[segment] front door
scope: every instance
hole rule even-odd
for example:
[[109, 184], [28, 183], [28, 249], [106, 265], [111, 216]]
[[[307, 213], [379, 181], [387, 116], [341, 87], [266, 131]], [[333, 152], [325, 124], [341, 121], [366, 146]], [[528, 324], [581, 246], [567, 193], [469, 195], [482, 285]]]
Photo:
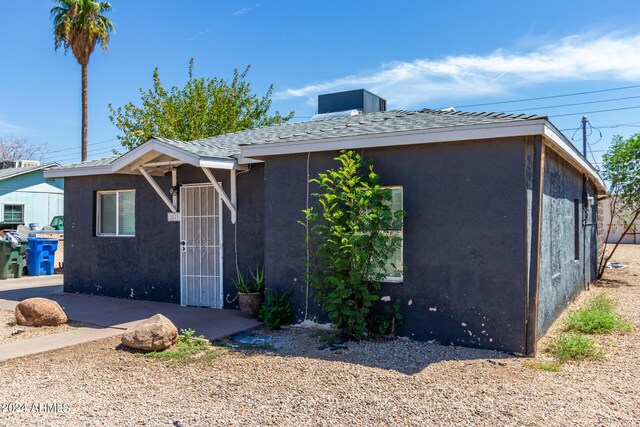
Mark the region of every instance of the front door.
[[223, 304], [222, 275], [222, 205], [219, 195], [212, 185], [185, 185], [180, 188], [181, 230], [180, 242], [181, 248], [181, 305], [222, 308]]

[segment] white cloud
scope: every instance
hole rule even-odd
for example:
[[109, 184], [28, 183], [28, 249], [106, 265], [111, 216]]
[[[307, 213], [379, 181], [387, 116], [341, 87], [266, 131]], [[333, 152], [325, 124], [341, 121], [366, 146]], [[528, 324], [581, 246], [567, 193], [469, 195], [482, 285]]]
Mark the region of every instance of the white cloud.
[[0, 119], [0, 134], [21, 134], [29, 131], [28, 129], [22, 126], [17, 125], [4, 120]]
[[640, 34], [612, 33], [598, 36], [589, 35], [571, 36], [526, 52], [510, 52], [501, 48], [487, 55], [470, 55], [448, 56], [438, 59], [419, 59], [409, 62], [393, 62], [384, 64], [377, 70], [347, 76], [333, 80], [278, 92], [275, 98], [286, 99], [297, 97], [315, 98], [318, 93], [360, 88], [366, 88], [388, 99], [392, 107], [401, 108], [423, 104], [437, 100], [444, 101], [464, 97], [504, 94], [517, 87], [544, 83], [583, 80], [601, 80], [636, 81], [640, 79]]
[[240, 9], [233, 13], [232, 12], [232, 16], [238, 16], [246, 13], [250, 11], [252, 9], [249, 7], [244, 7]]

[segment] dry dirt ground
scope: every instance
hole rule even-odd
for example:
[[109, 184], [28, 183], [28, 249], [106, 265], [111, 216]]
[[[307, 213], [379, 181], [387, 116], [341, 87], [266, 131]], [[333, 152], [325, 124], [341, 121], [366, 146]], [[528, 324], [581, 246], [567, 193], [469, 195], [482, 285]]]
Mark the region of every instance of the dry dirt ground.
[[552, 373], [524, 367], [525, 359], [489, 351], [475, 350], [399, 340], [381, 343], [348, 344], [348, 350], [319, 351], [317, 339], [308, 332], [292, 330], [274, 334], [274, 343], [281, 349], [250, 352], [231, 350], [213, 361], [182, 366], [139, 357], [118, 348], [118, 339], [114, 338], [48, 353], [0, 363], [0, 405], [19, 404], [17, 413], [0, 407], [0, 426], [44, 425], [77, 426], [101, 425], [192, 426], [241, 425], [359, 425], [552, 426], [640, 426], [640, 247], [624, 246], [615, 260], [629, 263], [628, 269], [607, 272], [607, 280], [587, 293], [606, 292], [620, 301], [620, 311], [636, 325], [631, 333], [596, 338], [608, 353], [603, 361], [563, 366], [561, 373]]
[[40, 336], [64, 332], [75, 329], [82, 325], [77, 322], [71, 322], [62, 325], [56, 326], [34, 327], [17, 325], [15, 321], [15, 315], [13, 311], [1, 310], [0, 308], [0, 344], [26, 339], [34, 338]]

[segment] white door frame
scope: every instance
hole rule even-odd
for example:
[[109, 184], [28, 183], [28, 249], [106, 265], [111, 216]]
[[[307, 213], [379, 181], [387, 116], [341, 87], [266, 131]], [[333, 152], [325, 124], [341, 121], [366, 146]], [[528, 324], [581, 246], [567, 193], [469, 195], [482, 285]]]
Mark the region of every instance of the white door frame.
[[[218, 224], [219, 230], [218, 236], [219, 252], [219, 257], [218, 257], [220, 276], [219, 296], [220, 306], [210, 308], [218, 308], [222, 309], [224, 304], [224, 289], [223, 248], [223, 210], [222, 199], [212, 183], [197, 183], [195, 184], [184, 184], [180, 185], [180, 189], [187, 187], [213, 187], [214, 194], [216, 194], [218, 199], [218, 204], [219, 220]], [[185, 241], [184, 230], [184, 218], [182, 214], [184, 196], [182, 191], [180, 191], [180, 238], [179, 245], [180, 243], [180, 304], [185, 307], [185, 299], [184, 290], [186, 285], [184, 282], [184, 263], [182, 253], [183, 250], [181, 242]]]

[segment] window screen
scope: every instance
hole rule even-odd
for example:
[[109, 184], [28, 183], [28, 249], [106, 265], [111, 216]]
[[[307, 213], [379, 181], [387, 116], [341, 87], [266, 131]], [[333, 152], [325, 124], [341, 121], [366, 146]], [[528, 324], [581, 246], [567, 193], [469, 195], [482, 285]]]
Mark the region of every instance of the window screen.
[[118, 235], [135, 235], [135, 192], [131, 191], [118, 193], [119, 206], [118, 213]]
[[131, 236], [135, 235], [135, 191], [129, 190], [125, 191], [98, 192], [98, 235], [125, 236]]

